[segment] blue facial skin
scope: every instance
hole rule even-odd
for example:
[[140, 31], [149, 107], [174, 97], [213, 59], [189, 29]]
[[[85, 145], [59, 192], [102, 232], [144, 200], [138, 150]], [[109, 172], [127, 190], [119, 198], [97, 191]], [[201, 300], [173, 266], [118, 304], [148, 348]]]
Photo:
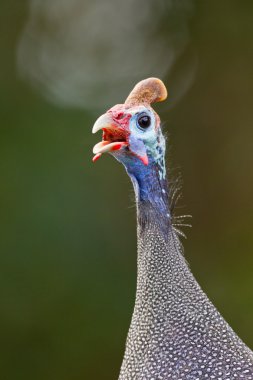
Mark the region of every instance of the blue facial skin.
[[[151, 117], [151, 126], [145, 130], [141, 129], [138, 125], [138, 120], [139, 112], [133, 115], [130, 121], [130, 128], [129, 147], [122, 148], [121, 150], [113, 152], [112, 154], [117, 160], [123, 164], [133, 183], [137, 204], [148, 204], [157, 212], [161, 215], [166, 215], [169, 220], [170, 216], [168, 213], [168, 186], [166, 177], [165, 160], [165, 140], [162, 134], [160, 127], [161, 126], [155, 127], [155, 118], [153, 112], [147, 109], [145, 112]], [[145, 165], [138, 156], [143, 156], [146, 154], [148, 158], [148, 165]]]

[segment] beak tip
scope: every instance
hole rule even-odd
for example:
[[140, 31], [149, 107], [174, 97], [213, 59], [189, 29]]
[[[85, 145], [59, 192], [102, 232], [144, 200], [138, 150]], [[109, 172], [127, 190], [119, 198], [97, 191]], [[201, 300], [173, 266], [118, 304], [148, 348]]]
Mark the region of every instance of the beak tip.
[[111, 125], [112, 124], [112, 120], [109, 114], [103, 114], [98, 118], [93, 126], [92, 131], [93, 135], [94, 134], [100, 130], [106, 127]]

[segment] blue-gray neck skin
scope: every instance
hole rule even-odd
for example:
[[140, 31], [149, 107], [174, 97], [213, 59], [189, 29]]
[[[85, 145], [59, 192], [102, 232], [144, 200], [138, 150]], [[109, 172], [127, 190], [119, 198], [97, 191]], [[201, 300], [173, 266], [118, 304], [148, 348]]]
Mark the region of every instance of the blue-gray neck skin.
[[198, 380], [212, 379], [217, 380], [230, 380], [234, 379], [253, 380], [253, 356], [251, 352], [237, 336], [210, 302], [197, 283], [189, 269], [183, 256], [182, 246], [172, 225], [169, 213], [168, 186], [164, 166], [164, 156], [160, 155], [159, 160], [155, 160], [151, 154], [148, 166], [144, 166], [138, 157], [122, 161], [133, 183], [136, 196], [137, 210], [137, 217], [138, 247], [136, 300], [130, 328], [128, 334], [125, 353], [120, 373], [119, 380]]
[[162, 179], [159, 174], [160, 170], [160, 164], [150, 160], [151, 161], [148, 166], [144, 166], [141, 171], [132, 173], [131, 170], [127, 170], [133, 184], [136, 198], [138, 222], [139, 226], [143, 229], [149, 223], [151, 218], [155, 218], [158, 222], [165, 236], [168, 236], [168, 231], [171, 224], [171, 217], [169, 209], [168, 184], [166, 177]]
[[159, 129], [157, 141], [146, 145], [146, 150], [148, 158], [148, 165], [144, 165], [142, 161], [139, 158], [132, 155], [123, 157], [115, 155], [118, 160], [122, 162], [126, 169], [126, 170], [132, 181], [135, 193], [137, 207], [138, 223], [144, 228], [145, 224], [149, 222], [150, 218], [156, 219], [164, 233], [164, 237], [168, 235], [168, 230], [171, 223], [171, 217], [169, 207], [169, 193], [165, 162], [165, 140], [160, 129]]

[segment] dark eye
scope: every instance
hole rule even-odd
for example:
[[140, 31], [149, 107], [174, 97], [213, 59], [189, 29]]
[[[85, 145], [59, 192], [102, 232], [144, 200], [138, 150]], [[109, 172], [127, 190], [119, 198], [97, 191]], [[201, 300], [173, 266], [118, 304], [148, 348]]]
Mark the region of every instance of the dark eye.
[[145, 114], [143, 116], [143, 114], [139, 116], [137, 120], [138, 124], [139, 127], [143, 129], [147, 129], [150, 125], [151, 124], [151, 120], [150, 116], [149, 116]]

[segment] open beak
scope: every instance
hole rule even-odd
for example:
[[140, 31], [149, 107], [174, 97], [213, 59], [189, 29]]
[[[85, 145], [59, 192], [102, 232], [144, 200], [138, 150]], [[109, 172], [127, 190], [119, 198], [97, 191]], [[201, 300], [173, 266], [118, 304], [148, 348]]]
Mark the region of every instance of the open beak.
[[93, 158], [93, 162], [94, 162], [101, 157], [102, 153], [115, 151], [120, 149], [123, 147], [128, 145], [127, 138], [127, 132], [119, 124], [115, 122], [110, 114], [106, 113], [97, 119], [93, 127], [92, 133], [96, 133], [97, 131], [102, 130], [103, 132], [102, 141], [96, 144], [93, 148], [93, 152], [95, 155]]

